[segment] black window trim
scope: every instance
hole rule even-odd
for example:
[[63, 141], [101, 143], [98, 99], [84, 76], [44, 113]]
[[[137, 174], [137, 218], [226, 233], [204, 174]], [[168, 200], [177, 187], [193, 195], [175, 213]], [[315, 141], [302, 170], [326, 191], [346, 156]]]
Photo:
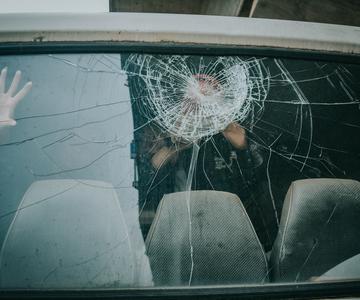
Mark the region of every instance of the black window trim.
[[345, 53], [314, 50], [309, 50], [286, 48], [258, 47], [240, 46], [228, 46], [212, 44], [193, 44], [171, 43], [125, 42], [89, 41], [79, 42], [0, 42], [0, 55], [24, 55], [47, 54], [71, 54], [104, 53], [136, 53], [186, 55], [202, 55], [207, 56], [216, 55], [227, 56], [240, 55], [258, 57], [275, 57], [312, 60], [360, 64], [360, 54]]
[[236, 286], [196, 287], [167, 288], [119, 289], [101, 289], [47, 290], [0, 290], [0, 299], [84, 299], [88, 298], [95, 299], [220, 299], [312, 299], [336, 298], [351, 297], [360, 297], [360, 285], [358, 281], [319, 282], [287, 284], [276, 284]]

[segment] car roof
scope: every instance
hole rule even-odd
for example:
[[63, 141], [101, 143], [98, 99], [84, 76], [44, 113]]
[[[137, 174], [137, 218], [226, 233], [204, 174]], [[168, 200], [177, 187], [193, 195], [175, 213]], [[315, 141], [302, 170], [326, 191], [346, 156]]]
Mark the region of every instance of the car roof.
[[232, 17], [172, 14], [118, 13], [63, 14], [57, 13], [23, 13], [21, 14], [0, 14], [0, 43], [15, 42], [77, 42], [101, 41], [124, 42], [168, 43], [203, 45], [207, 44], [214, 45], [280, 48], [306, 50], [314, 50], [347, 54], [360, 54], [360, 27], [293, 21]]

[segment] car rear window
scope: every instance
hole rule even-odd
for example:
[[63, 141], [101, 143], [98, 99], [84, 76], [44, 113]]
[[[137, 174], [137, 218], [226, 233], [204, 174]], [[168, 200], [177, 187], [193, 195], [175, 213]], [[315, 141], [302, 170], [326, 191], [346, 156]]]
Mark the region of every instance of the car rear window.
[[64, 289], [176, 287], [315, 282], [360, 279], [360, 242], [357, 235], [360, 222], [360, 68], [358, 64], [313, 60], [251, 56], [171, 55], [128, 53], [97, 54], [1, 55], [0, 116], [0, 288], [40, 289], [57, 288]]

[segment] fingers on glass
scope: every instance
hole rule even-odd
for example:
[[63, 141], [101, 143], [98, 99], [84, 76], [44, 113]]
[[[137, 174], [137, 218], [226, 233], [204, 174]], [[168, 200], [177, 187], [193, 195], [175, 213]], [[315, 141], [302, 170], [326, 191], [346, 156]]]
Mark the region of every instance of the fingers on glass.
[[4, 93], [5, 88], [5, 84], [7, 73], [7, 67], [6, 67], [2, 69], [0, 76], [0, 94], [3, 93]]
[[7, 92], [10, 96], [14, 95], [15, 92], [21, 79], [21, 71], [17, 70], [15, 74], [12, 82], [8, 91]]
[[14, 101], [16, 105], [20, 100], [24, 98], [29, 91], [31, 90], [32, 86], [32, 82], [27, 82], [23, 88], [14, 96]]
[[0, 126], [14, 126], [16, 125], [16, 121], [12, 119], [7, 119], [9, 120], [0, 120]]

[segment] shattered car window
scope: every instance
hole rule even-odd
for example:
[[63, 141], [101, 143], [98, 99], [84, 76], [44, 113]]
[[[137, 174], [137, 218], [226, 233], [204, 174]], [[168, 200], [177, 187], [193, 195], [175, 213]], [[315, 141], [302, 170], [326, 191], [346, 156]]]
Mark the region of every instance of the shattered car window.
[[360, 279], [360, 243], [358, 237], [360, 222], [360, 66], [356, 64], [281, 58], [240, 56], [165, 55], [126, 53], [122, 54], [92, 54], [17, 56], [0, 56], [0, 167], [0, 288], [106, 288], [280, 283], [354, 279]]

